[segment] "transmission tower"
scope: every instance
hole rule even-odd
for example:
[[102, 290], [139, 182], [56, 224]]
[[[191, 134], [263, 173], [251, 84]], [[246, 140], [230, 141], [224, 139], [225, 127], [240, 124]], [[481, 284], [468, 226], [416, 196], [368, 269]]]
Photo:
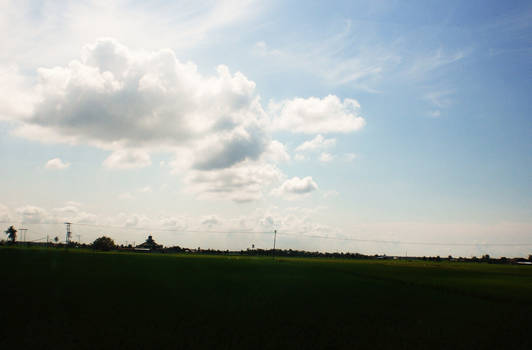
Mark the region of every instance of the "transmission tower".
[[65, 222], [66, 228], [66, 243], [67, 245], [70, 241], [71, 235], [72, 235], [71, 230], [71, 223], [69, 222]]

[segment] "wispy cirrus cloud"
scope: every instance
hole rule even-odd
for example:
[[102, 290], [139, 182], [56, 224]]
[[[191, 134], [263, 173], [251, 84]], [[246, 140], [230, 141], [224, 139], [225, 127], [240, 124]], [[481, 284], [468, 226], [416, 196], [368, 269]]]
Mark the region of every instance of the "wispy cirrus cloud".
[[443, 45], [435, 48], [430, 45], [413, 49], [417, 43], [413, 43], [409, 38], [398, 34], [383, 38], [373, 30], [364, 27], [363, 23], [347, 20], [340, 31], [327, 35], [316, 41], [306, 40], [302, 43], [286, 45], [281, 44], [273, 45], [264, 41], [257, 41], [252, 49], [252, 53], [267, 60], [270, 66], [279, 65], [278, 69], [304, 71], [308, 74], [318, 77], [329, 85], [337, 86], [346, 85], [371, 93], [381, 93], [389, 87], [398, 84], [415, 84], [431, 82], [435, 76], [440, 76], [443, 70], [460, 62], [472, 54], [473, 50], [472, 45], [460, 48], [449, 48]]
[[133, 47], [151, 50], [167, 47], [170, 42], [173, 49], [189, 49], [213, 40], [209, 34], [253, 19], [267, 5], [253, 0], [236, 1], [232, 0], [197, 2], [185, 0], [152, 4], [122, 0], [112, 2], [87, 0], [69, 2], [46, 0], [38, 2], [23, 0], [14, 2], [5, 1], [0, 4], [0, 62], [13, 61], [25, 68], [41, 65], [53, 65], [66, 62], [78, 52], [78, 43], [91, 42], [101, 37], [113, 37]]
[[[313, 75], [317, 75], [330, 85], [340, 85], [349, 84], [365, 91], [376, 93], [376, 81], [392, 67], [400, 63], [402, 58], [395, 51], [367, 40], [361, 41], [359, 37], [355, 39], [354, 31], [350, 20], [346, 20], [342, 30], [332, 34], [321, 40], [313, 42], [308, 40], [299, 45], [286, 47], [272, 47], [264, 41], [257, 41], [251, 51], [256, 55], [263, 57], [282, 65], [284, 69], [303, 69]], [[353, 45], [354, 40], [357, 44]]]
[[413, 79], [426, 79], [431, 77], [430, 73], [455, 63], [463, 59], [472, 51], [468, 49], [457, 50], [453, 52], [446, 52], [441, 47], [433, 51], [423, 54], [419, 54], [412, 58], [412, 60], [408, 68], [404, 72], [406, 78]]

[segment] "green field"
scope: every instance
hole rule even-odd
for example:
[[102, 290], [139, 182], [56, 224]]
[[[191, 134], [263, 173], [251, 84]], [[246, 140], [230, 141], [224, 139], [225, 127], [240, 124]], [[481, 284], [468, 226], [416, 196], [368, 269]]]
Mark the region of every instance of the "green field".
[[0, 248], [0, 262], [3, 268], [1, 290], [2, 304], [0, 349], [33, 348], [81, 349], [114, 348], [310, 349], [334, 348], [411, 349], [490, 349], [503, 348], [532, 349], [532, 267], [467, 263], [357, 260], [233, 257], [114, 253], [53, 249]]

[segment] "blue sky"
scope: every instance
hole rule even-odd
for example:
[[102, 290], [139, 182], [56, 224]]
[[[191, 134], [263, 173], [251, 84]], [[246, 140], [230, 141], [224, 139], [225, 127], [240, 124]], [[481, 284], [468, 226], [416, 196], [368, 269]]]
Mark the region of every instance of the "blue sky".
[[[72, 227], [88, 242], [104, 232], [120, 242], [142, 240], [149, 230], [163, 243], [228, 249], [255, 246], [269, 247], [272, 229], [280, 231], [280, 248], [351, 251], [375, 254], [529, 255], [532, 245], [532, 130], [530, 93], [532, 88], [532, 7], [529, 2], [472, 1], [347, 2], [187, 2], [82, 2], [2, 2], [0, 20], [0, 156], [7, 169], [0, 180], [0, 221], [28, 227], [31, 238], [62, 233], [65, 219], [80, 224]], [[242, 231], [246, 234], [199, 233], [195, 231]]]

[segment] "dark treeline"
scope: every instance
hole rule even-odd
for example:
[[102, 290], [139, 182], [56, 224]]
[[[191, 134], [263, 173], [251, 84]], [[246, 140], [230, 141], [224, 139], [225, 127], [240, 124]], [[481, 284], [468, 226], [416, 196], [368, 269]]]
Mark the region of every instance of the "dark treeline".
[[508, 258], [506, 257], [494, 258], [487, 254], [480, 257], [454, 257], [450, 255], [446, 257], [434, 256], [407, 256], [367, 255], [358, 253], [330, 252], [324, 252], [287, 249], [250, 249], [233, 251], [229, 250], [203, 249], [199, 247], [194, 249], [177, 246], [165, 247], [156, 243], [150, 235], [144, 243], [136, 246], [130, 245], [116, 245], [112, 239], [102, 236], [90, 244], [74, 242], [65, 243], [59, 242], [24, 242], [0, 241], [0, 245], [34, 246], [60, 248], [95, 249], [93, 250], [132, 252], [142, 253], [177, 254], [216, 255], [242, 256], [287, 257], [331, 258], [344, 259], [368, 259], [391, 260], [418, 260], [440, 262], [446, 261], [457, 262], [469, 262], [499, 264], [532, 264], [532, 255], [528, 255], [528, 259], [520, 257]]

